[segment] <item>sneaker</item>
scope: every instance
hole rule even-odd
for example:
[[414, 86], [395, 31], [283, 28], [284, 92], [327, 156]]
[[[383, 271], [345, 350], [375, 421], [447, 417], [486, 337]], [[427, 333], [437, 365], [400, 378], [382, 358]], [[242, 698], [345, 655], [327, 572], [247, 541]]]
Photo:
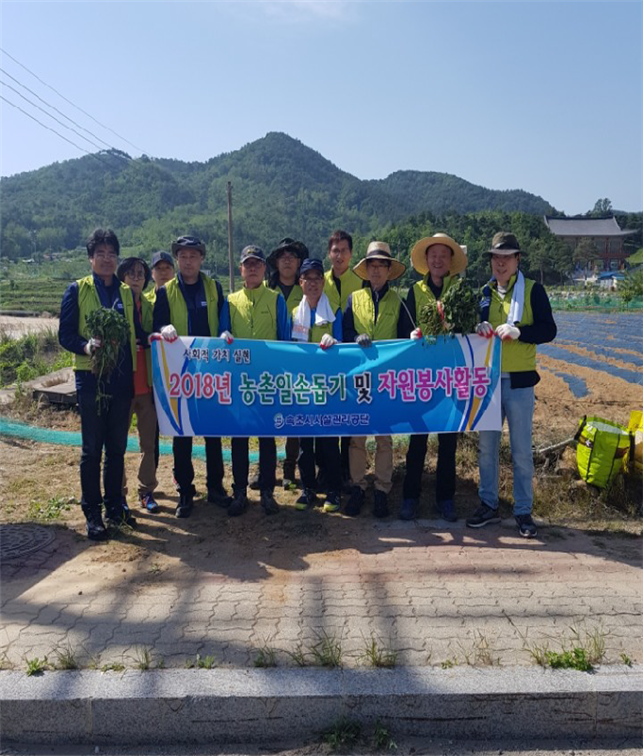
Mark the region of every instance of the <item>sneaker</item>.
[[377, 489], [374, 491], [373, 512], [373, 516], [377, 518], [384, 518], [389, 516], [388, 498], [386, 493]]
[[341, 494], [338, 492], [329, 492], [326, 497], [323, 507], [323, 512], [331, 513], [339, 511], [341, 507]]
[[178, 518], [187, 518], [191, 515], [193, 507], [193, 499], [192, 495], [187, 495], [181, 494], [175, 512], [175, 516]]
[[526, 514], [522, 515], [516, 515], [515, 518], [519, 529], [520, 535], [526, 538], [531, 538], [537, 536], [537, 529], [530, 514]]
[[228, 508], [232, 500], [223, 486], [219, 484], [218, 486], [214, 486], [208, 489], [207, 501], [223, 508]]
[[501, 522], [501, 518], [498, 514], [498, 510], [494, 509], [483, 503], [481, 504], [471, 517], [466, 520], [467, 527], [478, 528], [491, 524], [497, 524]]
[[150, 513], [155, 513], [159, 511], [159, 505], [155, 500], [152, 493], [149, 493], [142, 495], [140, 500], [141, 506], [145, 509]]
[[415, 520], [417, 516], [418, 500], [409, 498], [410, 499], [404, 499], [401, 506], [399, 515], [400, 519], [407, 521]]
[[103, 522], [100, 511], [90, 514], [86, 514], [86, 526], [87, 536], [89, 540], [98, 541], [103, 541], [108, 539], [108, 532]]
[[263, 508], [266, 515], [271, 515], [277, 513], [279, 510], [279, 505], [275, 500], [272, 491], [263, 491], [260, 496], [261, 500], [261, 505]]
[[227, 509], [229, 516], [239, 516], [245, 513], [249, 504], [247, 496], [246, 489], [240, 489], [234, 491], [232, 499]]
[[348, 502], [345, 508], [344, 512], [347, 516], [354, 517], [359, 515], [364, 501], [365, 495], [363, 490], [357, 486], [353, 486], [351, 489], [351, 494]]
[[295, 503], [295, 509], [299, 511], [305, 511], [314, 507], [317, 500], [317, 494], [312, 488], [305, 488]]
[[447, 521], [452, 523], [457, 521], [457, 516], [455, 512], [454, 503], [455, 502], [451, 499], [437, 502], [437, 508], [441, 518]]

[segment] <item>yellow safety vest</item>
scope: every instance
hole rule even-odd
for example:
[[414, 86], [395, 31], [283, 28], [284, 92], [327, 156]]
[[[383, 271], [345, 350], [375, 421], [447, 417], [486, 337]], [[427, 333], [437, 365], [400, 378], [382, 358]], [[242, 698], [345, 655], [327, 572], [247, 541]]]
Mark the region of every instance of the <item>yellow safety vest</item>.
[[281, 294], [262, 283], [259, 287], [252, 289], [244, 288], [228, 295], [227, 300], [229, 305], [231, 330], [232, 334], [237, 338], [264, 340], [277, 340], [277, 301]]
[[[506, 340], [502, 345], [501, 372], [515, 372], [536, 371], [536, 344], [525, 343], [518, 340]], [[503, 299], [497, 292], [497, 281], [490, 286], [492, 293], [488, 319], [494, 329], [507, 322], [516, 276], [512, 276], [506, 294]], [[531, 304], [531, 292], [535, 281], [525, 278], [524, 306], [521, 320], [517, 327], [534, 324], [533, 315]]]
[[[165, 285], [170, 312], [170, 319], [179, 336], [188, 336], [189, 334], [187, 306], [177, 276]], [[211, 336], [218, 337], [219, 333], [218, 294], [216, 282], [201, 272], [200, 277], [203, 283], [206, 298], [208, 322]]]
[[361, 289], [363, 285], [364, 281], [349, 268], [339, 278], [341, 286], [341, 295], [334, 280], [332, 270], [327, 271], [324, 276], [325, 280], [324, 291], [328, 298], [334, 313], [339, 309], [344, 312], [346, 308], [348, 297], [353, 293]]
[[366, 333], [374, 340], [388, 340], [397, 338], [397, 328], [401, 304], [398, 296], [390, 288], [379, 302], [377, 322], [375, 319], [375, 307], [372, 296], [372, 292], [370, 288], [353, 292], [352, 306], [354, 326], [358, 334]]
[[[333, 323], [326, 323], [322, 325], [314, 325], [309, 328], [309, 337], [308, 339], [309, 343], [318, 343], [324, 334], [333, 335]], [[297, 311], [298, 307], [295, 307], [291, 309], [293, 321], [294, 323], [294, 317]]]

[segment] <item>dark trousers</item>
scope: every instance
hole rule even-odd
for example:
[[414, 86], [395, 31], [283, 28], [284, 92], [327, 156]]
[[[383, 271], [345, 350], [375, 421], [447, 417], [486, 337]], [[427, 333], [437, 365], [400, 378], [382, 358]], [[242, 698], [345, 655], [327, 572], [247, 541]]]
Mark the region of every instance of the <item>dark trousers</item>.
[[287, 437], [285, 444], [285, 458], [283, 464], [283, 478], [293, 481], [295, 478], [295, 473], [298, 460], [300, 447], [299, 438], [295, 437]]
[[[438, 451], [436, 477], [436, 502], [453, 499], [455, 492], [455, 462], [458, 433], [439, 433], [438, 438]], [[403, 485], [403, 499], [419, 499], [421, 491], [421, 478], [424, 467], [428, 439], [428, 435], [411, 435], [406, 460], [406, 473]]]
[[334, 437], [300, 438], [300, 449], [298, 464], [302, 487], [315, 489], [316, 485], [315, 462], [320, 466], [320, 474], [325, 482], [327, 493], [341, 493], [341, 459], [338, 438]]
[[[95, 390], [79, 389], [78, 394], [78, 403], [81, 421], [82, 447], [80, 465], [80, 475], [82, 498], [81, 504], [86, 515], [100, 510], [103, 499], [107, 515], [117, 517], [122, 507], [122, 498], [121, 493], [125, 455], [129, 426], [129, 414], [132, 397], [130, 392], [116, 393], [108, 400], [102, 402], [99, 414]], [[103, 468], [103, 478], [104, 500], [101, 492], [101, 463], [104, 447], [105, 453]]]
[[[258, 438], [259, 444], [259, 488], [261, 492], [273, 492], [275, 486], [276, 466], [277, 455], [275, 437], [265, 438]], [[248, 452], [249, 448], [249, 438], [231, 438], [233, 485], [234, 491], [245, 490], [248, 484], [249, 464]]]
[[[194, 477], [194, 469], [192, 461], [192, 455], [193, 437], [174, 437], [173, 442], [174, 468], [174, 474], [180, 493], [191, 493]], [[221, 487], [224, 473], [222, 454], [221, 438], [205, 437], [206, 471], [206, 484], [208, 489]]]

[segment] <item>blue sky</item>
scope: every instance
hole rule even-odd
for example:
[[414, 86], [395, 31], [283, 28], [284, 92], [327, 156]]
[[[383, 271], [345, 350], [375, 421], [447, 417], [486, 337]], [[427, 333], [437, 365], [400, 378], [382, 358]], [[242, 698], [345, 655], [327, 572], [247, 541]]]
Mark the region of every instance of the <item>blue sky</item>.
[[[2, 48], [85, 111], [141, 149], [137, 149], [77, 111], [3, 53], [0, 79], [37, 103], [8, 74], [115, 147], [131, 153], [198, 161], [239, 148], [271, 131], [285, 131], [359, 178], [381, 178], [398, 169], [442, 171], [493, 189], [521, 188], [539, 195], [567, 214], [588, 211], [599, 197], [609, 197], [617, 210], [642, 210], [642, 4], [638, 2], [410, 2], [324, 1], [142, 2], [6, 2], [2, 3]], [[10, 175], [84, 154], [2, 100], [2, 176]], [[3, 86], [2, 95], [88, 150], [96, 150]]]

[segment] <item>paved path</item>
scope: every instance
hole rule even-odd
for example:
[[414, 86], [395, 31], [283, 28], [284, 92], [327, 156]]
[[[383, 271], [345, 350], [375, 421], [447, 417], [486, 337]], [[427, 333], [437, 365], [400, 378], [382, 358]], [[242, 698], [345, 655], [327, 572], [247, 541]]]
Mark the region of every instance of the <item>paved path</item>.
[[55, 539], [32, 554], [2, 563], [2, 623], [0, 653], [5, 665], [23, 670], [26, 657], [56, 657], [55, 649], [70, 649], [82, 666], [121, 663], [134, 668], [144, 648], [168, 667], [184, 667], [187, 660], [214, 655], [217, 665], [251, 667], [259, 648], [273, 648], [279, 665], [295, 665], [288, 653], [307, 652], [322, 639], [341, 640], [343, 663], [350, 668], [366, 664], [362, 653], [372, 637], [380, 647], [398, 651], [398, 665], [486, 664], [525, 665], [533, 663], [524, 646], [549, 644], [555, 650], [572, 637], [570, 627], [604, 636], [608, 661], [618, 662], [622, 653], [643, 663], [642, 592], [640, 539], [595, 535], [559, 528], [542, 528], [540, 538], [528, 542], [518, 536], [512, 521], [478, 531], [436, 521], [374, 521], [367, 516], [355, 520], [314, 512], [302, 514], [289, 510], [267, 520], [254, 506], [240, 522], [199, 504], [192, 519], [177, 522], [168, 510], [159, 516], [140, 515], [138, 531], [105, 544], [91, 544], [75, 531], [55, 527]]

